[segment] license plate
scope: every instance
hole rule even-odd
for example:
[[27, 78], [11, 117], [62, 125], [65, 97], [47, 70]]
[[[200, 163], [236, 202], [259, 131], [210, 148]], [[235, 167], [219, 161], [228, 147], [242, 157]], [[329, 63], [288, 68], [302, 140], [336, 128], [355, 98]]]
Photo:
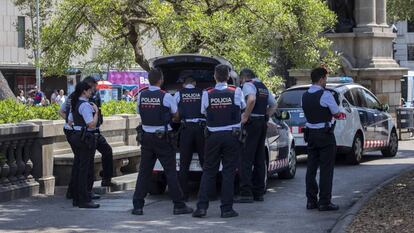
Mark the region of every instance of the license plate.
[[304, 137], [295, 137], [295, 145], [302, 146], [302, 145], [306, 145], [306, 143], [303, 138]]

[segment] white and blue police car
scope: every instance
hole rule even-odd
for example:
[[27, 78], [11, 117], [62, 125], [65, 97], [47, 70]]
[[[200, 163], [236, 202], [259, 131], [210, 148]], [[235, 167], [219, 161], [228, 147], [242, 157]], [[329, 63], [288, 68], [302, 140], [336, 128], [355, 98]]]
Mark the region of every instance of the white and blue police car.
[[[158, 68], [163, 72], [164, 78], [164, 83], [162, 89], [167, 91], [172, 94], [181, 89], [183, 82], [180, 78], [182, 73], [191, 72], [194, 78], [197, 83], [197, 87], [203, 89], [215, 86], [214, 75], [214, 69], [217, 64], [225, 64], [231, 68], [229, 83], [238, 86], [239, 82], [238, 76], [230, 62], [221, 57], [215, 56], [205, 56], [197, 54], [180, 54], [176, 55], [158, 57], [150, 60], [150, 64], [151, 68]], [[266, 179], [277, 174], [278, 177], [284, 179], [290, 179], [294, 178], [296, 171], [296, 157], [294, 147], [295, 146], [294, 139], [290, 131], [288, 126], [285, 122], [289, 117], [288, 113], [279, 111], [268, 121], [268, 130], [266, 142], [266, 151], [267, 174]], [[164, 192], [166, 188], [166, 181], [162, 166], [157, 159], [153, 172], [152, 180], [150, 186], [150, 194], [160, 194]], [[197, 153], [194, 153], [190, 166], [189, 180], [199, 182], [202, 173], [202, 169], [199, 162]], [[180, 155], [177, 151], [176, 156], [176, 163], [177, 171], [179, 171]], [[173, 130], [178, 130], [180, 124], [172, 124]]]
[[[345, 120], [337, 120], [334, 132], [336, 138], [338, 153], [345, 155], [348, 163], [354, 165], [359, 164], [364, 153], [370, 151], [381, 151], [382, 155], [386, 157], [392, 157], [397, 154], [398, 146], [398, 139], [396, 131], [396, 127], [391, 116], [388, 112], [388, 105], [381, 103], [374, 94], [364, 87], [353, 82], [352, 78], [348, 77], [334, 77], [329, 79], [326, 88], [332, 93], [342, 112], [346, 114]], [[292, 87], [282, 92], [277, 102], [278, 109], [290, 112], [290, 119], [286, 121], [290, 128], [295, 140], [295, 149], [297, 154], [305, 154], [307, 145], [304, 141], [302, 131], [305, 125], [306, 121], [301, 104], [302, 94], [307, 91], [310, 85], [301, 85]]]

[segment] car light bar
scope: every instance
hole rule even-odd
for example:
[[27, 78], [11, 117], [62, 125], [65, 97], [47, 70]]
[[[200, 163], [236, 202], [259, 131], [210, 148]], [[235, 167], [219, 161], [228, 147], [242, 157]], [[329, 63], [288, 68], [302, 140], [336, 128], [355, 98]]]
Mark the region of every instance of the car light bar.
[[352, 83], [354, 82], [352, 78], [350, 77], [345, 76], [341, 77], [328, 77], [327, 82], [330, 83]]

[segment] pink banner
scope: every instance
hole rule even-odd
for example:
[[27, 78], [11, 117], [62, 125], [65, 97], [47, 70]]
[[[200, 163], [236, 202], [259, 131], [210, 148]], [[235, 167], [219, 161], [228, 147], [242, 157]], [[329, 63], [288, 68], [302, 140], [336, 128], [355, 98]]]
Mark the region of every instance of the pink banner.
[[148, 80], [148, 74], [146, 71], [136, 72], [124, 72], [110, 71], [108, 77], [108, 81], [112, 83], [112, 84], [121, 85], [136, 85], [140, 87], [148, 86], [149, 85]]

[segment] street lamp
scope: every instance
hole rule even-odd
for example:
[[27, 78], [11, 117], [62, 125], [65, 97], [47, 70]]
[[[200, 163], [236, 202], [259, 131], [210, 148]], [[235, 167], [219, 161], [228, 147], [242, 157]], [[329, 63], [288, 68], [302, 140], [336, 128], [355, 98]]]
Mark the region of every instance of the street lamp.
[[41, 84], [40, 64], [39, 58], [40, 56], [40, 26], [39, 7], [39, 0], [36, 0], [36, 46], [35, 57], [36, 75], [36, 83], [39, 90], [40, 90]]

